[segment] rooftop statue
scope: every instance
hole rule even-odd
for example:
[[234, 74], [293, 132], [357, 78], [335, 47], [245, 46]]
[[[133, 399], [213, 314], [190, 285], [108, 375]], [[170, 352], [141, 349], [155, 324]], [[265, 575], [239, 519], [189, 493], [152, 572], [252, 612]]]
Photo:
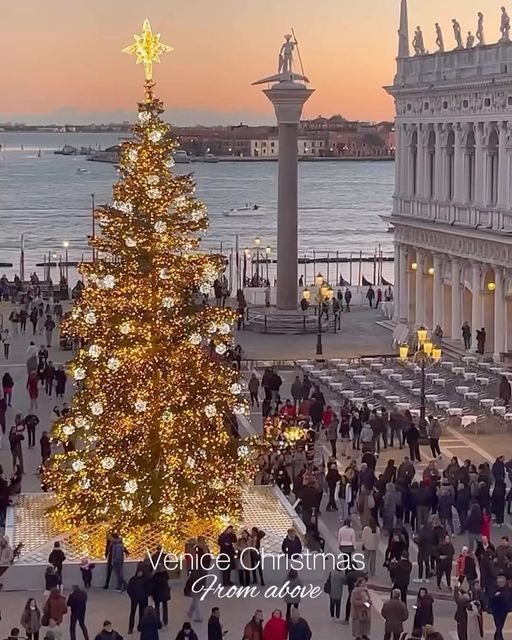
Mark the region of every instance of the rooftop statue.
[[479, 12], [478, 13], [478, 19], [476, 35], [477, 42], [477, 46], [484, 46], [485, 44], [484, 26], [483, 25], [484, 17], [483, 13]]
[[424, 41], [422, 31], [419, 25], [415, 31], [414, 38], [412, 44], [416, 56], [421, 55], [425, 55], [426, 51], [425, 52]]
[[472, 31], [468, 31], [466, 43], [466, 48], [469, 49], [470, 49], [474, 47], [475, 40], [475, 36], [470, 32]]
[[456, 42], [456, 49], [463, 49], [464, 47], [462, 40], [461, 29], [460, 23], [455, 19], [452, 19], [452, 22], [454, 35]]
[[438, 52], [443, 52], [445, 51], [444, 47], [444, 43], [442, 31], [440, 26], [439, 23], [435, 23], [436, 39], [435, 43], [438, 48]]
[[287, 34], [279, 52], [278, 63], [278, 71], [276, 75], [267, 77], [254, 83], [254, 85], [263, 84], [274, 82], [280, 83], [285, 82], [290, 83], [308, 83], [309, 79], [305, 75], [298, 74], [293, 71], [294, 63], [293, 55], [295, 49], [298, 44], [297, 40], [292, 35]]
[[501, 35], [500, 42], [510, 42], [510, 19], [507, 12], [504, 6], [500, 8], [502, 12], [501, 19], [500, 29]]

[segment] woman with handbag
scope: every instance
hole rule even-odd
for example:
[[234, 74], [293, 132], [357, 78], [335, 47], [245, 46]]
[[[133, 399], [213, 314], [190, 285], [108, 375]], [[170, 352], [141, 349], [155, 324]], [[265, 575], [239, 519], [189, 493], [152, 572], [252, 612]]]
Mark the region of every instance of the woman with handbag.
[[340, 619], [341, 604], [343, 589], [343, 584], [345, 584], [345, 575], [342, 569], [342, 565], [340, 562], [330, 573], [324, 586], [324, 590], [329, 596], [330, 615], [332, 619]]

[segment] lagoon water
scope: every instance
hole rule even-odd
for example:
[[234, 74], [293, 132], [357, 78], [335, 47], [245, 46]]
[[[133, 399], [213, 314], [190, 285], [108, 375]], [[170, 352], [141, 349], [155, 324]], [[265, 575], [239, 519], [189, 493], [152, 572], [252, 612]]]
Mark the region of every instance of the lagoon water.
[[[119, 142], [118, 134], [84, 134], [0, 133], [0, 262], [13, 262], [13, 270], [3, 269], [6, 273], [18, 271], [20, 236], [24, 233], [26, 270], [30, 270], [50, 251], [62, 254], [62, 241], [70, 241], [70, 260], [79, 260], [83, 254], [88, 258], [87, 236], [91, 231], [90, 195], [94, 193], [97, 204], [111, 200], [111, 185], [118, 179], [115, 167], [111, 164], [88, 162], [85, 157], [67, 157], [56, 155], [52, 151], [65, 145], [106, 147]], [[380, 243], [384, 255], [392, 255], [392, 236], [379, 216], [391, 212], [394, 175], [394, 162], [345, 161], [341, 162], [302, 162], [299, 166], [299, 211], [300, 253], [311, 257], [313, 252], [344, 255], [364, 253], [372, 255]], [[197, 163], [175, 166], [176, 172], [193, 172], [197, 187], [196, 196], [208, 205], [211, 225], [203, 243], [206, 248], [218, 250], [222, 241], [224, 251], [234, 248], [237, 234], [240, 249], [253, 246], [255, 236], [261, 237], [261, 247], [276, 245], [277, 162], [240, 163], [234, 162], [220, 162], [213, 164]], [[266, 214], [252, 219], [224, 217], [223, 210], [241, 206], [248, 202], [260, 204]], [[362, 271], [371, 277], [372, 265], [366, 264]], [[388, 278], [393, 265], [386, 264], [383, 274]], [[348, 267], [343, 265], [343, 275], [347, 279]], [[86, 169], [88, 173], [77, 173], [78, 168]]]

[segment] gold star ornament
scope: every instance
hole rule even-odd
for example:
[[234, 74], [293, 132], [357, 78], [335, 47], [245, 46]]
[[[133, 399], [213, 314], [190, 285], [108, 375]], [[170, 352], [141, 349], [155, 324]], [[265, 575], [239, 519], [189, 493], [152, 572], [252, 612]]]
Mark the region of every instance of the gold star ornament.
[[143, 24], [142, 35], [134, 35], [135, 43], [123, 49], [122, 52], [137, 56], [136, 64], [144, 63], [146, 81], [150, 81], [152, 78], [153, 62], [160, 62], [159, 55], [173, 51], [173, 47], [164, 44], [160, 42], [160, 34], [153, 34], [149, 20], [145, 19]]

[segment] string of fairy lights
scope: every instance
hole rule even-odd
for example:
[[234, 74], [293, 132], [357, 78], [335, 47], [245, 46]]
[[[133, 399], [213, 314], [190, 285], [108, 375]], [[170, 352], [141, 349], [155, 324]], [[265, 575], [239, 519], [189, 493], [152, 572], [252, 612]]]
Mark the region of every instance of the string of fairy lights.
[[146, 20], [142, 34], [128, 50], [144, 63], [146, 74], [144, 101], [140, 102], [133, 138], [123, 144], [119, 169], [120, 177], [113, 189], [113, 204], [100, 207], [95, 213], [102, 232], [92, 240], [100, 260], [80, 266], [87, 284], [64, 329], [84, 343], [69, 368], [77, 386], [71, 413], [55, 423], [51, 436], [64, 444], [65, 452], [53, 455], [43, 471], [43, 484], [57, 494], [52, 516], [62, 528], [107, 521], [121, 531], [149, 525], [171, 530], [176, 535], [189, 523], [234, 518], [241, 512], [241, 489], [251, 464], [249, 447], [232, 439], [225, 424], [231, 416], [245, 411], [239, 374], [221, 359], [232, 343], [231, 326], [235, 319], [233, 311], [202, 305], [201, 294], [209, 292], [224, 265], [220, 256], [197, 253], [200, 236], [208, 227], [206, 206], [194, 199], [194, 184], [189, 176], [174, 176], [172, 154], [177, 146], [170, 136], [169, 126], [162, 120], [163, 104], [154, 94], [152, 63], [169, 48], [161, 44]]

